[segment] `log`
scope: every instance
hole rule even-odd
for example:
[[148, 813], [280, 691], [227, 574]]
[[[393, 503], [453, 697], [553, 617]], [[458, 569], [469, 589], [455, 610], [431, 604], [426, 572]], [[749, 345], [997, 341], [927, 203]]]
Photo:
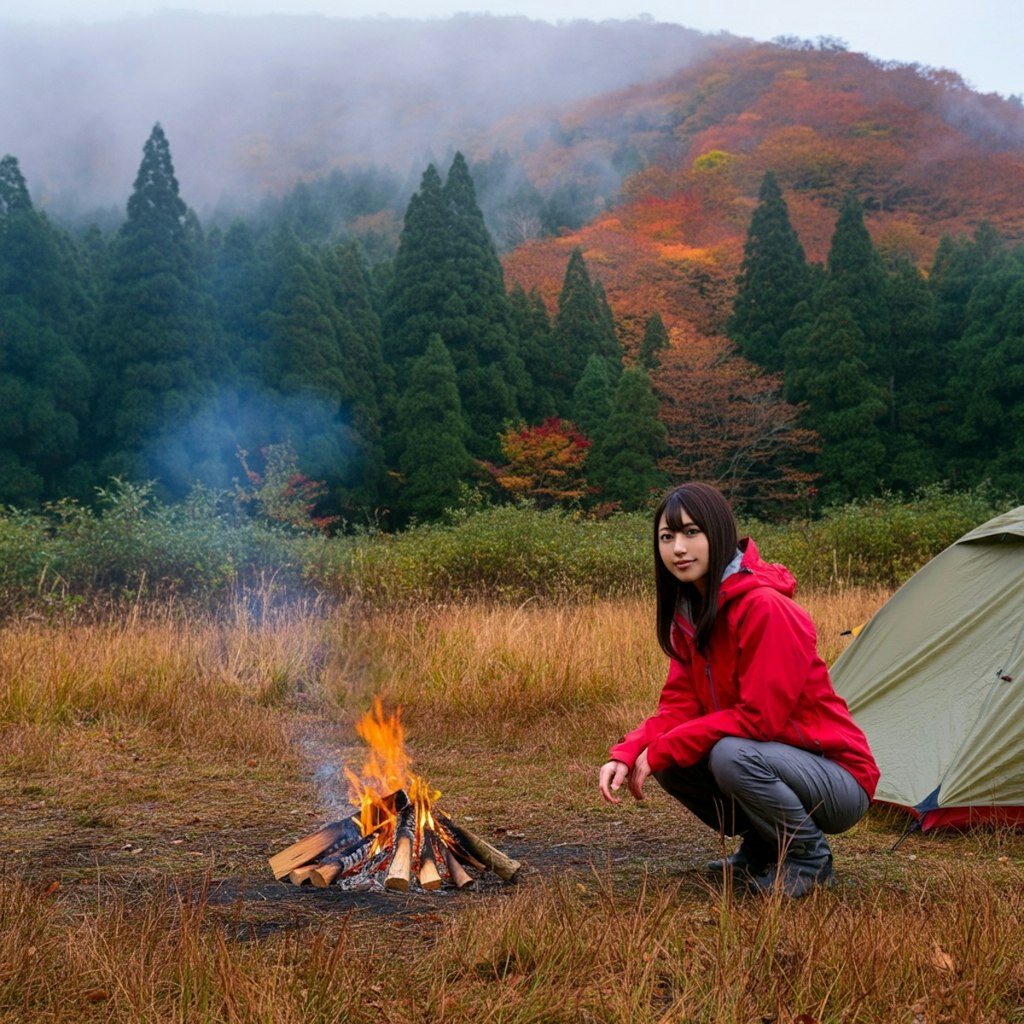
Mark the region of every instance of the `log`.
[[357, 838], [361, 835], [358, 820], [358, 808], [353, 808], [348, 816], [327, 824], [316, 832], [301, 839], [269, 858], [269, 864], [275, 878], [280, 881], [288, 877], [294, 869], [314, 862], [331, 848]]
[[474, 883], [474, 879], [468, 874], [451, 849], [444, 847], [444, 858], [446, 867], [453, 883], [459, 889], [464, 888]]
[[295, 869], [288, 874], [287, 879], [291, 884], [300, 885], [311, 881], [311, 874], [317, 865], [306, 865]]
[[411, 882], [413, 842], [415, 834], [415, 808], [410, 804], [400, 812], [396, 825], [393, 846], [393, 854], [384, 884], [386, 890], [407, 891]]
[[367, 836], [360, 838], [356, 843], [324, 860], [312, 867], [309, 878], [315, 887], [324, 888], [330, 885], [340, 876], [352, 870], [362, 864], [367, 859], [369, 851], [374, 839], [375, 833], [371, 833]]
[[522, 865], [468, 830], [458, 826], [445, 815], [435, 810], [433, 816], [436, 822], [444, 828], [455, 841], [460, 846], [485, 867], [492, 871], [505, 881], [513, 882]]
[[418, 879], [420, 886], [426, 890], [434, 890], [440, 888], [442, 883], [437, 862], [437, 853], [435, 849], [435, 842], [432, 832], [426, 831], [423, 836], [419, 860]]
[[[269, 859], [270, 868], [277, 880], [286, 880], [294, 869], [312, 864], [342, 850], [361, 836], [358, 807], [350, 807], [348, 816], [327, 824], [316, 832], [298, 841]], [[409, 804], [408, 796], [402, 788], [382, 799], [383, 808], [373, 807], [376, 812], [371, 824], [375, 830], [387, 819], [389, 814], [396, 814]]]

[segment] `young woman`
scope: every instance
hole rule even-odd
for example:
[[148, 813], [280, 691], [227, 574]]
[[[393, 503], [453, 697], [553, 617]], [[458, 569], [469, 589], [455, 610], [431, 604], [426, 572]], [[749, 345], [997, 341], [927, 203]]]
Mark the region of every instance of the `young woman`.
[[880, 775], [865, 737], [833, 689], [826, 666], [817, 653], [815, 629], [807, 613], [792, 600], [796, 581], [784, 566], [762, 561], [752, 538], [738, 539], [733, 511], [719, 490], [692, 482], [675, 489], [664, 498], [654, 516], [657, 637], [671, 662], [657, 711], [613, 747], [598, 776], [601, 794], [613, 804], [624, 781], [633, 797], [640, 801], [649, 775], [711, 828], [743, 839], [735, 854], [707, 865], [710, 871], [731, 872], [754, 890], [778, 890], [794, 898], [834, 882], [832, 854], [824, 833], [839, 833], [852, 827], [866, 813]]

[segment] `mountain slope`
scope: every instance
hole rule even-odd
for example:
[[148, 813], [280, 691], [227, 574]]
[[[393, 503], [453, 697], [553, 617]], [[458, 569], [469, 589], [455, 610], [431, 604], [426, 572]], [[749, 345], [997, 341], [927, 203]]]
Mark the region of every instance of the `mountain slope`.
[[[793, 223], [811, 260], [824, 261], [840, 202], [852, 190], [863, 200], [873, 240], [886, 257], [905, 256], [926, 268], [943, 233], [970, 233], [983, 220], [1013, 240], [1024, 236], [1024, 112], [1018, 104], [972, 92], [952, 73], [875, 62], [844, 50], [789, 49], [771, 44], [718, 53], [663, 80], [589, 101], [564, 120], [567, 139], [602, 139], [605, 146], [629, 149], [644, 167], [625, 182], [621, 200], [607, 213], [576, 232], [522, 246], [504, 260], [509, 281], [536, 288], [553, 304], [569, 251], [579, 245], [626, 325], [627, 343], [636, 343], [646, 317], [658, 310], [677, 339], [720, 334], [727, 316], [747, 225], [764, 171], [773, 170], [784, 190]], [[571, 145], [553, 142], [529, 157], [533, 164], [557, 164]]]

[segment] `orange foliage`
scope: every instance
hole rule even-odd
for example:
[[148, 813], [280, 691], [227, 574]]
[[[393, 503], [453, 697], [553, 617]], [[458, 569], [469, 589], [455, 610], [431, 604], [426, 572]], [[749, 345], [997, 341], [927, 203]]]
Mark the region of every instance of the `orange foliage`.
[[500, 467], [488, 467], [500, 486], [517, 497], [530, 498], [541, 507], [577, 500], [590, 493], [582, 472], [591, 442], [582, 435], [573, 423], [550, 417], [538, 426], [521, 425], [507, 429], [500, 439], [502, 453], [507, 465]]
[[668, 431], [669, 456], [661, 465], [673, 479], [699, 479], [715, 483], [738, 505], [794, 501], [804, 496], [813, 477], [792, 467], [803, 454], [817, 450], [817, 435], [796, 425], [799, 409], [781, 400], [781, 375], [766, 374], [738, 355], [725, 339], [705, 339], [705, 343], [664, 353], [654, 386], [662, 401], [660, 416]]

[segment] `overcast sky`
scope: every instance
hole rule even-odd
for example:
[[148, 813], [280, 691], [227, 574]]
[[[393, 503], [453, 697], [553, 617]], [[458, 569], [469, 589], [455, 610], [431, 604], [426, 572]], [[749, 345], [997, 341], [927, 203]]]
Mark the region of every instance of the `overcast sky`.
[[548, 21], [626, 19], [644, 15], [707, 32], [724, 31], [762, 41], [787, 34], [809, 39], [830, 35], [845, 40], [850, 48], [878, 58], [953, 69], [975, 89], [1007, 95], [1024, 95], [1024, 0], [863, 0], [839, 3], [834, 0], [566, 0], [300, 0], [14, 0], [3, 0], [0, 17], [21, 20], [102, 20], [171, 9], [233, 14], [316, 13], [341, 17], [385, 16], [423, 18], [465, 13], [519, 14]]

